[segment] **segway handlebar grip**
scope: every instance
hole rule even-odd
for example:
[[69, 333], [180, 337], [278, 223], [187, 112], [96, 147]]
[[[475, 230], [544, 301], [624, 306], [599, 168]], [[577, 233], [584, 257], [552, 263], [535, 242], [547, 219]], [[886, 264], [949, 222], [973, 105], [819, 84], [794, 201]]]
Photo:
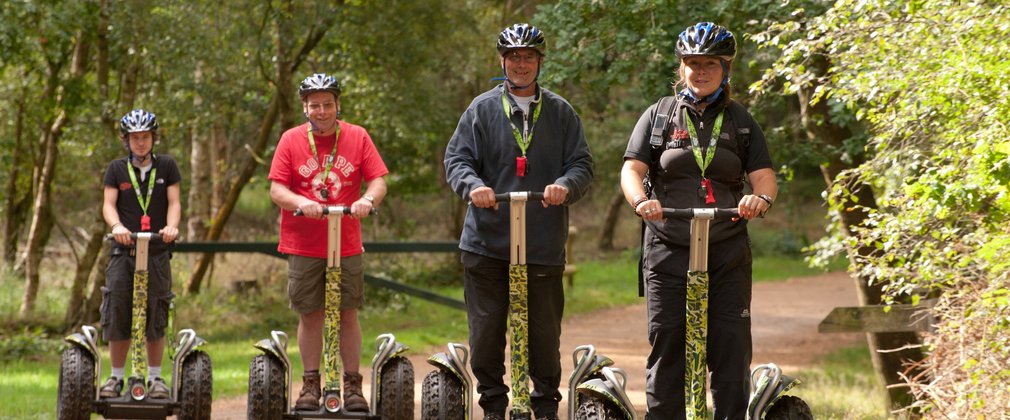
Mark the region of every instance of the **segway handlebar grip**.
[[670, 218], [689, 219], [693, 218], [724, 219], [739, 217], [739, 208], [688, 208], [684, 209], [662, 208], [663, 217]]
[[[135, 240], [138, 238], [138, 234], [149, 234], [151, 243], [158, 243], [162, 242], [161, 234], [152, 232], [134, 232], [130, 234], [131, 239]], [[110, 241], [114, 240], [114, 236], [110, 233], [104, 236], [104, 240]]]
[[[527, 200], [532, 201], [542, 201], [544, 198], [544, 192], [536, 192], [528, 191], [526, 192], [515, 192], [518, 193], [523, 193], [527, 195]], [[495, 194], [495, 198], [496, 202], [509, 202], [512, 194], [516, 193], [499, 193]]]
[[[351, 214], [351, 208], [347, 206], [332, 206], [335, 208], [341, 208], [342, 213], [346, 215]], [[330, 215], [330, 207], [324, 206], [322, 211], [323, 215]], [[299, 208], [294, 211], [294, 216], [303, 216], [303, 211]], [[376, 215], [379, 211], [373, 207], [368, 214], [372, 215]]]

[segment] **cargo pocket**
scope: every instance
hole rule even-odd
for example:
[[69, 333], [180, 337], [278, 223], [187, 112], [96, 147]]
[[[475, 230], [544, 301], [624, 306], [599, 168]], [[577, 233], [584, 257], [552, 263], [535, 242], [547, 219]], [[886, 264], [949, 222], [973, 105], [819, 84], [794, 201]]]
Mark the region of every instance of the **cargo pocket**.
[[167, 326], [175, 295], [174, 293], [170, 292], [168, 294], [149, 300], [149, 323], [146, 335], [149, 340], [155, 340], [165, 336], [165, 331]]
[[110, 304], [111, 294], [110, 290], [106, 287], [102, 285], [101, 292], [103, 297], [102, 302], [100, 306], [100, 320], [103, 331], [108, 331], [111, 324], [112, 317], [110, 311]]

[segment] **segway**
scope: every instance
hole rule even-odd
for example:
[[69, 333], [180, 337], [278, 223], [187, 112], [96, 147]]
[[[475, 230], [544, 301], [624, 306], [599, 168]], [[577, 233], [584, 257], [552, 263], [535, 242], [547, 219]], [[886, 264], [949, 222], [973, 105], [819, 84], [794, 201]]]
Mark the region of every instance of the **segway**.
[[[370, 403], [368, 412], [352, 412], [344, 410], [340, 398], [342, 365], [340, 357], [339, 327], [340, 321], [340, 291], [341, 271], [340, 264], [341, 218], [351, 213], [349, 206], [327, 206], [322, 209], [328, 220], [327, 266], [326, 271], [323, 363], [322, 365], [323, 403], [318, 410], [297, 410], [290, 404], [292, 376], [291, 362], [287, 354], [288, 336], [282, 331], [271, 331], [271, 338], [262, 340], [254, 345], [264, 353], [255, 357], [250, 364], [247, 413], [249, 419], [368, 419], [409, 420], [413, 419], [414, 372], [411, 362], [402, 355], [409, 347], [397, 342], [392, 334], [380, 334], [376, 340], [376, 353], [372, 360], [372, 382]], [[297, 210], [294, 215], [301, 216], [301, 211]]]
[[[62, 355], [58, 389], [57, 417], [62, 420], [88, 420], [94, 412], [108, 418], [161, 419], [174, 415], [181, 419], [210, 419], [212, 403], [212, 374], [211, 359], [207, 353], [198, 349], [207, 342], [197, 336], [193, 329], [183, 329], [176, 336], [175, 346], [168, 346], [169, 359], [173, 361], [170, 394], [168, 399], [149, 399], [145, 378], [147, 363], [145, 351], [147, 313], [149, 244], [151, 240], [160, 241], [162, 237], [157, 233], [143, 232], [130, 235], [137, 242], [134, 250], [136, 261], [133, 283], [133, 304], [130, 354], [132, 371], [126, 383], [126, 393], [116, 398], [100, 398], [99, 393], [101, 362], [96, 328], [85, 325], [81, 331], [64, 338], [69, 344]], [[170, 320], [168, 330], [173, 330]]]
[[[740, 217], [737, 208], [722, 209], [706, 208], [682, 209], [662, 208], [663, 216], [667, 218], [691, 219], [691, 241], [688, 274], [686, 314], [686, 341], [685, 398], [687, 419], [708, 419], [708, 411], [706, 402], [707, 374], [706, 352], [708, 321], [708, 259], [709, 227], [712, 220]], [[774, 364], [756, 366], [751, 372], [752, 392], [747, 412], [748, 419], [813, 419], [812, 415], [806, 403], [801, 398], [782, 394], [801, 382], [782, 374], [780, 369]], [[592, 378], [576, 386], [580, 394], [576, 419], [634, 419], [634, 410], [629, 401], [622, 401], [624, 382], [611, 378]]]
[[[529, 419], [532, 415], [529, 385], [529, 355], [526, 247], [526, 202], [531, 201], [542, 201], [544, 196], [543, 192], [513, 192], [495, 194], [496, 202], [510, 202], [510, 228], [509, 307], [508, 323], [509, 327], [510, 369], [512, 400], [511, 419]], [[449, 343], [449, 353], [438, 353], [427, 361], [438, 368], [426, 376], [422, 385], [422, 419], [473, 419], [471, 380], [466, 369], [466, 349], [462, 344]]]

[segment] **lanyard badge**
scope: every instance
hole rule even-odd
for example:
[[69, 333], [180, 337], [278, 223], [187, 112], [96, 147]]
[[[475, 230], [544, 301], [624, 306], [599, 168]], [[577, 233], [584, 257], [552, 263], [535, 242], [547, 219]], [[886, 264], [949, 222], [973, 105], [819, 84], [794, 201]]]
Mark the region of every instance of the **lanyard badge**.
[[685, 113], [688, 120], [687, 127], [692, 147], [692, 151], [696, 161], [701, 171], [702, 178], [700, 187], [698, 191], [699, 197], [705, 199], [705, 203], [710, 205], [715, 203], [711, 180], [705, 176], [705, 171], [714, 158], [717, 145], [722, 126], [725, 111], [721, 111], [716, 118], [705, 155], [702, 157], [700, 142], [689, 113]]
[[503, 86], [502, 91], [502, 103], [506, 118], [509, 122], [512, 128], [515, 140], [520, 149], [521, 155], [516, 158], [516, 176], [521, 178], [525, 176], [528, 168], [527, 154], [527, 150], [532, 140], [532, 132], [539, 118], [541, 109], [539, 100], [536, 104], [533, 111], [533, 117], [532, 122], [529, 127], [526, 127], [524, 114], [524, 132], [521, 133], [511, 119], [512, 110]]
[[127, 162], [128, 172], [141, 209], [143, 213], [140, 220], [141, 224], [141, 231], [147, 232], [151, 230], [150, 218], [147, 214], [147, 210], [150, 203], [156, 178], [156, 168], [152, 168], [148, 179], [146, 199], [142, 196], [141, 190], [132, 166], [129, 162]]
[[[329, 200], [330, 196], [330, 190], [331, 186], [329, 182], [329, 173], [332, 167], [337, 149], [337, 144], [340, 133], [340, 127], [338, 122], [336, 128], [334, 144], [328, 159], [326, 160], [322, 174], [322, 180], [319, 193], [321, 198], [325, 201]], [[315, 144], [311, 126], [310, 124], [307, 129], [308, 139], [312, 153], [318, 163], [322, 164], [322, 160], [318, 155], [317, 149]]]

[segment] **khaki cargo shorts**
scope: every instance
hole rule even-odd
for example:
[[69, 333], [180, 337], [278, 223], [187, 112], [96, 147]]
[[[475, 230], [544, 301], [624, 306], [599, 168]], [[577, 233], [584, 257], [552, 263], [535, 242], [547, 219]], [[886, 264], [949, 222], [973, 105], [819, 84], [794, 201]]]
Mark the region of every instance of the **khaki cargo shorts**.
[[[324, 296], [325, 285], [326, 259], [292, 255], [288, 255], [288, 295], [290, 302], [290, 307], [302, 315], [323, 309], [325, 301]], [[359, 309], [363, 303], [363, 261], [362, 254], [357, 255], [341, 258], [341, 302], [340, 309]]]

